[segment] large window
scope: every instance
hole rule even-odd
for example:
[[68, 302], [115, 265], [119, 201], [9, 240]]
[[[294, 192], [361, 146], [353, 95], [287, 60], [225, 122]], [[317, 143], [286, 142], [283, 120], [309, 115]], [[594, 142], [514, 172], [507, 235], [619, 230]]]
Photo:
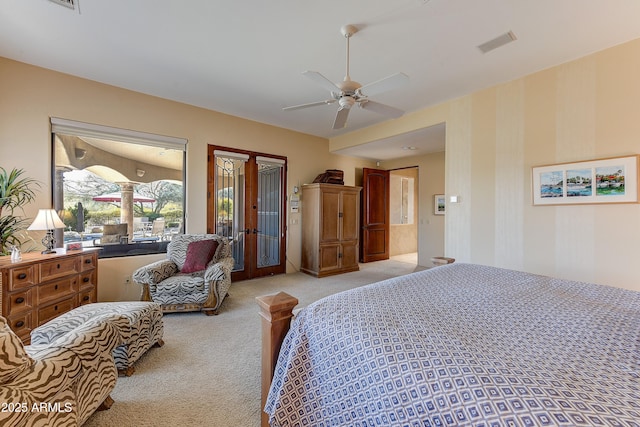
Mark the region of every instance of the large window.
[[176, 233], [184, 233], [185, 156], [186, 140], [170, 137], [52, 118], [51, 122], [53, 153], [53, 196], [54, 206], [66, 226], [64, 230], [59, 230], [56, 239], [58, 246], [73, 242], [80, 242], [84, 247], [99, 246], [104, 249], [100, 252], [100, 257], [109, 257], [164, 252], [168, 243]]

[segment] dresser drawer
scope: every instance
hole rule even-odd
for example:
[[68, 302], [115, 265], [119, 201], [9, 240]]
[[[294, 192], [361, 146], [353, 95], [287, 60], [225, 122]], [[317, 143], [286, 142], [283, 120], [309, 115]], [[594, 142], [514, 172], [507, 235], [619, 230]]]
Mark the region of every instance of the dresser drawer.
[[80, 291], [78, 295], [79, 301], [78, 301], [80, 305], [88, 304], [97, 302], [97, 288], [94, 286], [87, 288]]
[[37, 291], [33, 288], [18, 292], [7, 295], [7, 313], [4, 315], [8, 316], [25, 311], [30, 311], [34, 306], [34, 293]]
[[71, 274], [80, 272], [80, 257], [72, 257], [46, 262], [40, 263], [40, 280], [43, 282]]
[[87, 287], [94, 287], [96, 284], [96, 272], [94, 271], [91, 271], [84, 273], [79, 276], [79, 287], [81, 290]]
[[38, 326], [39, 326], [56, 317], [66, 312], [71, 310], [76, 307], [76, 295], [69, 298], [52, 304], [44, 307], [39, 308], [38, 313]]
[[23, 343], [28, 344], [30, 341], [30, 333], [34, 327], [33, 314], [32, 312], [25, 312], [27, 313], [13, 315], [7, 318], [8, 323], [12, 330], [19, 336]]
[[67, 295], [74, 294], [77, 290], [77, 276], [74, 277], [55, 281], [42, 285], [38, 286], [38, 305], [41, 305], [49, 301], [62, 298]]
[[91, 269], [95, 269], [96, 267], [97, 256], [94, 254], [90, 255], [85, 255], [81, 256], [81, 271], [86, 271]]
[[23, 288], [32, 286], [37, 283], [36, 270], [34, 264], [29, 266], [19, 267], [9, 269], [8, 276], [8, 290], [17, 290]]

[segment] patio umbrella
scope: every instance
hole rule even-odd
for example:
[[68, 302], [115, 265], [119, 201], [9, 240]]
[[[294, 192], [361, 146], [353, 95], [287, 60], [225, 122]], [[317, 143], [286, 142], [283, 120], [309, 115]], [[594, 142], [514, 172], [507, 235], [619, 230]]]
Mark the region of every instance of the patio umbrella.
[[[102, 202], [121, 202], [121, 192], [115, 192], [93, 197], [92, 200]], [[156, 201], [156, 200], [150, 197], [143, 196], [137, 193], [133, 193], [133, 202], [152, 203]]]
[[76, 231], [80, 233], [84, 232], [85, 231], [84, 222], [84, 210], [83, 206], [81, 202], [77, 203], [76, 224]]

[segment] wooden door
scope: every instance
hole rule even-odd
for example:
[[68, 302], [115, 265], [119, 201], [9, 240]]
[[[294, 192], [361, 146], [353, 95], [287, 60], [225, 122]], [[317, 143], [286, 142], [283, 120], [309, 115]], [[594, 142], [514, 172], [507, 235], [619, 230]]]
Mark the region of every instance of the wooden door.
[[374, 261], [385, 260], [389, 258], [389, 237], [390, 227], [389, 202], [390, 176], [389, 171], [375, 169], [363, 168], [362, 206], [361, 234], [360, 249], [360, 262], [370, 262]]
[[285, 255], [286, 246], [285, 195], [286, 158], [282, 157], [221, 147], [209, 146], [209, 163], [207, 232], [219, 234], [230, 239], [235, 264], [231, 275], [233, 281], [286, 272]]

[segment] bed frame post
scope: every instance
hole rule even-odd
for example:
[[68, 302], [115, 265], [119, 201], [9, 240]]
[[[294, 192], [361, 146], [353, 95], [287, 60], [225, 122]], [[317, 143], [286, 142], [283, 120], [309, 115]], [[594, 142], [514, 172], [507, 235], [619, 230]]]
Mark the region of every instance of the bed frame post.
[[269, 427], [268, 416], [264, 411], [264, 408], [277, 361], [281, 344], [285, 336], [289, 329], [291, 320], [293, 316], [292, 310], [298, 303], [298, 299], [281, 291], [280, 293], [256, 298], [260, 309], [260, 315], [262, 318], [262, 357], [261, 380], [261, 427]]

